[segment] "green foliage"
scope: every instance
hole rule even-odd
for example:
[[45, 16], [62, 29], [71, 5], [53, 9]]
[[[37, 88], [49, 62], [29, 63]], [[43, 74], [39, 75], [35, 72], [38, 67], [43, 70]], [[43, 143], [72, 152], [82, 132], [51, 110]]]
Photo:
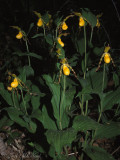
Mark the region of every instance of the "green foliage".
[[113, 73], [113, 80], [115, 84], [115, 86], [116, 88], [119, 84], [119, 78], [117, 74], [115, 73]]
[[6, 126], [11, 126], [14, 122], [11, 120], [6, 116], [5, 116], [1, 119], [0, 120], [1, 124], [0, 122], [0, 130], [2, 130], [3, 129], [4, 131], [3, 127]]
[[13, 106], [13, 102], [11, 98], [12, 95], [6, 90], [3, 83], [0, 83], [0, 93], [3, 98], [8, 104], [9, 105]]
[[14, 108], [15, 107], [11, 107], [4, 109], [8, 112], [8, 116], [9, 115], [11, 120], [17, 123], [21, 126], [27, 128], [29, 132], [34, 133], [36, 132], [36, 127], [37, 127], [35, 123], [30, 119], [31, 118], [27, 116], [23, 116], [25, 115], [20, 111], [19, 110]]
[[116, 104], [120, 103], [120, 98], [119, 94], [120, 88], [118, 88], [113, 92], [111, 91], [103, 94], [102, 93], [100, 97], [101, 99], [101, 109], [103, 113], [105, 110], [109, 110], [110, 109]]
[[85, 153], [93, 160], [109, 160], [107, 159], [112, 160], [116, 160], [114, 158], [103, 149], [99, 147], [91, 146], [87, 146], [85, 149]]
[[120, 132], [120, 123], [118, 122], [109, 122], [106, 124], [104, 124], [100, 126], [96, 129], [95, 135], [95, 139], [102, 138], [110, 138], [118, 136]]
[[60, 97], [60, 86], [54, 83], [52, 79], [49, 75], [44, 75], [43, 77], [46, 81], [46, 83], [49, 87], [51, 91], [53, 96], [51, 100], [51, 101], [53, 108], [55, 118], [59, 121], [59, 111]]
[[[95, 72], [95, 68], [91, 70], [86, 74], [86, 79], [83, 78], [79, 79], [79, 80], [82, 86], [82, 89], [81, 94], [90, 94], [94, 93], [100, 95], [102, 91], [103, 77], [103, 73], [101, 72]], [[107, 83], [107, 75], [105, 75], [105, 80], [104, 84], [105, 82], [104, 86], [106, 87]]]
[[48, 130], [46, 133], [46, 135], [48, 143], [52, 145], [57, 153], [58, 153], [59, 156], [61, 152], [63, 147], [69, 145], [73, 142], [74, 139], [75, 141], [76, 136], [76, 132], [73, 128], [69, 128], [69, 129], [61, 131], [52, 130]]
[[36, 95], [31, 97], [31, 103], [33, 108], [32, 109], [33, 112], [38, 109], [39, 109], [40, 105], [40, 98], [44, 96], [44, 94], [40, 92], [40, 90], [36, 85], [32, 85], [32, 89], [33, 93], [37, 94]]
[[91, 26], [91, 27], [95, 27], [97, 22], [97, 17], [87, 8], [83, 9], [82, 10], [82, 14], [84, 18], [88, 21]]
[[80, 115], [81, 116], [76, 116], [73, 122], [73, 126], [72, 127], [77, 131], [81, 131], [86, 132], [88, 130], [94, 130], [100, 126], [100, 124], [93, 120], [89, 117]]
[[83, 56], [85, 49], [85, 42], [83, 37], [82, 39], [78, 40], [80, 39], [77, 39], [75, 45], [77, 52], [79, 52], [81, 56]]
[[55, 129], [56, 131], [57, 128], [55, 123], [49, 116], [47, 112], [47, 110], [45, 106], [43, 106], [42, 111], [41, 120], [40, 120], [43, 125], [45, 129]]
[[[41, 56], [35, 53], [29, 52], [29, 56], [36, 58], [41, 60], [43, 58]], [[28, 53], [26, 52], [24, 53], [20, 51], [18, 52], [14, 52], [13, 55], [16, 55], [21, 57], [22, 56], [28, 56]]]
[[48, 44], [53, 45], [53, 38], [51, 34], [49, 34], [45, 36], [45, 39]]
[[[0, 109], [1, 113], [0, 126], [1, 131], [4, 131], [4, 126], [10, 126], [14, 128], [20, 126], [17, 130], [22, 130], [26, 135], [31, 137], [26, 137], [27, 143], [34, 151], [39, 152], [55, 160], [70, 160], [87, 159], [88, 157], [92, 160], [97, 160], [101, 159], [106, 160], [110, 159], [114, 160], [114, 158], [102, 148], [94, 146], [94, 141], [105, 138], [106, 140], [110, 138], [113, 140], [117, 138], [120, 134], [120, 124], [119, 120], [120, 112], [120, 91], [119, 82], [120, 74], [118, 73], [119, 63], [118, 63], [116, 68], [113, 62], [114, 58], [108, 50], [111, 56], [110, 63], [108, 64], [104, 62], [104, 51], [107, 46], [112, 44], [105, 45], [109, 39], [102, 40], [99, 35], [107, 33], [103, 29], [102, 27], [96, 27], [97, 21], [101, 16], [97, 16], [87, 8], [83, 8], [80, 12], [74, 12], [69, 14], [65, 17], [58, 12], [53, 16], [47, 12], [43, 15], [35, 11], [35, 15], [43, 20], [44, 24], [40, 27], [36, 26], [32, 23], [30, 25], [27, 32], [23, 31], [24, 35], [19, 39], [18, 37], [18, 45], [16, 42], [12, 42], [13, 47], [9, 46], [10, 50], [11, 51], [3, 53], [8, 57], [8, 61], [3, 64], [0, 69], [2, 73], [0, 85], [0, 97], [1, 95]], [[78, 20], [81, 15], [85, 22], [85, 26], [79, 26], [79, 22]], [[63, 22], [67, 22], [68, 28], [64, 30], [62, 27]], [[18, 134], [16, 133], [10, 135], [12, 139], [17, 138]], [[13, 26], [14, 29], [20, 30], [19, 26]], [[60, 37], [63, 45], [58, 41], [58, 37]], [[19, 84], [16, 86], [12, 86], [12, 83]], [[110, 87], [109, 81], [113, 82]]]

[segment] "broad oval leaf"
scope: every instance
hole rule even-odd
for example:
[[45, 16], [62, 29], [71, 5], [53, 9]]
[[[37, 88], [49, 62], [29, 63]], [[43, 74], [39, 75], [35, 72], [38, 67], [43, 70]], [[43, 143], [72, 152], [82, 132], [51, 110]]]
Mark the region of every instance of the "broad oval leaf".
[[53, 108], [54, 112], [54, 116], [59, 122], [59, 112], [60, 98], [60, 85], [54, 83], [52, 79], [49, 75], [43, 75], [44, 80], [45, 78], [46, 83], [49, 87], [51, 91], [53, 96], [52, 97], [51, 101]]
[[111, 109], [114, 105], [115, 104], [119, 104], [120, 102], [120, 86], [119, 88], [115, 89], [117, 90], [111, 91], [107, 93], [100, 94], [101, 104], [101, 109], [103, 113], [106, 109], [107, 110]]
[[77, 131], [81, 131], [86, 132], [88, 130], [94, 130], [101, 125], [89, 117], [88, 116], [78, 115], [80, 116], [76, 116], [73, 122], [73, 126], [72, 127]]
[[58, 155], [60, 155], [61, 152], [63, 147], [66, 145], [69, 145], [75, 140], [77, 132], [72, 128], [70, 128], [66, 130], [56, 130], [58, 131], [54, 130], [48, 130], [45, 135], [46, 135], [48, 143], [52, 145], [55, 149]]
[[9, 92], [7, 92], [9, 91], [4, 88], [4, 84], [2, 83], [0, 83], [0, 94], [5, 101], [11, 106], [14, 106], [12, 99], [12, 94]]
[[92, 159], [90, 160], [115, 160], [112, 156], [103, 149], [99, 147], [91, 146], [87, 146], [84, 150], [87, 155]]
[[86, 20], [87, 18], [87, 20], [92, 27], [95, 27], [97, 23], [97, 17], [87, 8], [83, 9], [82, 10], [82, 15]]
[[111, 123], [104, 124], [98, 127], [95, 132], [95, 139], [102, 138], [110, 138], [120, 135], [120, 122], [109, 122]]

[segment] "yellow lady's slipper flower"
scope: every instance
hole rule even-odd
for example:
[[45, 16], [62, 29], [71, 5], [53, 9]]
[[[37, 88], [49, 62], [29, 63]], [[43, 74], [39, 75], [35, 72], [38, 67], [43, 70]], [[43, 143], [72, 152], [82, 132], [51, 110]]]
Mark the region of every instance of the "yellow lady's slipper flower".
[[64, 47], [64, 43], [62, 41], [60, 37], [57, 38], [59, 39], [57, 39], [59, 44], [63, 47]]
[[80, 16], [79, 21], [79, 26], [81, 27], [85, 25], [85, 21], [82, 16], [81, 18]]
[[111, 62], [111, 60], [114, 67], [115, 67], [114, 61], [113, 60], [109, 52], [108, 54], [109, 49], [110, 51], [110, 46], [109, 45], [105, 47], [104, 52], [101, 57], [97, 68], [96, 71], [98, 71], [100, 67], [102, 60], [104, 57], [104, 62], [107, 64]]
[[64, 22], [63, 21], [62, 28], [63, 30], [67, 30], [68, 28], [67, 24]]
[[11, 82], [11, 86], [12, 88], [16, 88], [18, 85], [19, 84], [17, 79], [15, 78], [13, 82]]
[[104, 56], [104, 62], [108, 64], [109, 62], [110, 64], [111, 58], [109, 52], [108, 54], [107, 52]]
[[61, 62], [60, 72], [59, 79], [58, 83], [60, 83], [60, 79], [62, 75], [62, 72], [65, 76], [69, 76], [70, 75], [70, 71], [72, 71], [75, 77], [77, 78], [77, 76], [74, 70], [73, 69], [68, 63], [66, 58], [62, 58], [64, 59], [61, 59], [60, 64]]
[[6, 88], [10, 91], [13, 89], [11, 88], [13, 87], [9, 86]]
[[69, 76], [70, 72], [70, 70], [66, 65], [65, 63], [63, 66], [63, 71], [64, 75]]
[[37, 23], [38, 28], [39, 27], [43, 26], [43, 22], [42, 18], [39, 18], [38, 22]]
[[22, 32], [20, 30], [19, 32], [16, 36], [17, 39], [21, 39], [23, 36]]

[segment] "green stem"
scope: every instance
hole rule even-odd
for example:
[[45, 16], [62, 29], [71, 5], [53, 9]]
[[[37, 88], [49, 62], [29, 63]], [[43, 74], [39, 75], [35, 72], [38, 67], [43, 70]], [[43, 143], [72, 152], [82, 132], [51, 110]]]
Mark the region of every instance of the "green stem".
[[12, 95], [13, 103], [14, 107], [17, 108], [15, 102], [14, 91], [12, 91]]
[[[93, 132], [92, 130], [92, 139], [90, 143], [92, 145], [93, 144], [96, 132], [96, 128]], [[100, 111], [99, 115], [97, 123], [98, 122], [99, 123], [101, 119], [102, 113], [102, 107], [100, 107], [99, 111], [100, 109], [99, 113]]]
[[[87, 45], [86, 36], [86, 28], [84, 24], [84, 37], [85, 47], [84, 45], [85, 49], [85, 63], [84, 76], [84, 80], [86, 78], [86, 74], [87, 62], [87, 50], [86, 52], [87, 48], [86, 45], [87, 47], [86, 43]], [[87, 100], [86, 102], [86, 109], [85, 114], [83, 109], [84, 105], [84, 104], [83, 100], [84, 96], [82, 93], [82, 98], [81, 111], [82, 115], [86, 115], [87, 114], [88, 102]]]
[[68, 158], [68, 151], [67, 146], [64, 146], [65, 154]]
[[[25, 40], [26, 44], [27, 53], [29, 54], [29, 51], [28, 44], [27, 40]], [[28, 54], [28, 60], [29, 66], [31, 66], [30, 57]]]
[[84, 148], [85, 149], [87, 145], [88, 134], [88, 130], [85, 135], [85, 140], [83, 149]]
[[102, 92], [104, 90], [104, 86], [105, 78], [105, 70], [106, 64], [104, 62], [103, 74], [103, 79], [102, 88]]
[[24, 99], [23, 92], [21, 88], [21, 92], [22, 100], [24, 105], [26, 116], [28, 114], [27, 111], [26, 105]]
[[86, 106], [85, 115], [86, 116], [88, 112], [88, 99], [86, 102]]
[[[96, 128], [93, 132], [92, 130], [92, 139], [90, 143], [92, 145], [93, 144], [96, 132]], [[100, 113], [98, 119], [97, 123], [98, 122], [99, 123], [101, 119], [102, 113], [102, 109], [100, 107]]]
[[79, 102], [80, 107], [81, 111], [81, 114], [84, 115], [83, 104], [84, 104], [83, 99], [84, 99], [84, 95], [82, 93], [81, 101], [82, 103]]
[[83, 154], [84, 156], [83, 151], [80, 157], [80, 160], [83, 160]]
[[60, 106], [60, 120], [59, 125], [60, 123], [60, 128], [62, 131], [62, 124], [61, 119], [62, 121], [62, 115], [63, 103], [65, 98], [65, 94], [66, 84], [66, 76], [64, 74], [64, 78], [63, 82], [64, 84], [63, 85], [63, 89], [61, 101]]
[[98, 117], [98, 122], [100, 122], [102, 114], [102, 111], [100, 111], [99, 118]]
[[118, 112], [119, 114], [118, 110], [119, 112], [120, 106], [118, 106], [115, 112], [114, 117], [117, 115]]
[[93, 28], [92, 26], [90, 38], [90, 44], [92, 42], [93, 32]]
[[93, 144], [96, 132], [96, 130], [92, 130], [92, 138], [90, 142], [90, 146], [91, 145]]
[[86, 29], [84, 24], [84, 34], [85, 46], [85, 67], [84, 76], [84, 80], [86, 77], [86, 70], [87, 64], [86, 51]]

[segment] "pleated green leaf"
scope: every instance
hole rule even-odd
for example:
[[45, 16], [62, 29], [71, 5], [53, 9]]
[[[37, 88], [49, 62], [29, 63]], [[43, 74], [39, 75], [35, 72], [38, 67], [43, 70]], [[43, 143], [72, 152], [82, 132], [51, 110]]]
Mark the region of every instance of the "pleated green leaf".
[[31, 98], [32, 109], [33, 111], [39, 108], [40, 106], [40, 99], [43, 95], [44, 97], [44, 94], [40, 92], [39, 86], [38, 88], [36, 85], [32, 85], [32, 92], [36, 94], [34, 97], [34, 94]]
[[80, 116], [76, 116], [73, 122], [73, 126], [72, 126], [75, 130], [80, 131], [86, 132], [88, 130], [94, 130], [101, 125], [89, 117], [88, 116], [78, 115]]
[[11, 92], [7, 92], [9, 91], [5, 89], [3, 83], [0, 83], [0, 94], [5, 101], [11, 106], [13, 106], [12, 96]]
[[1, 131], [4, 126], [9, 126], [13, 125], [14, 122], [7, 117], [8, 116], [3, 116], [0, 120], [0, 129]]
[[46, 42], [51, 45], [53, 45], [53, 38], [51, 34], [49, 34], [45, 36]]
[[120, 135], [120, 122], [110, 122], [112, 123], [108, 123], [100, 126], [96, 129], [95, 135], [95, 139], [102, 138], [110, 138]]
[[57, 127], [56, 129], [56, 125], [54, 121], [55, 120], [52, 120], [48, 114], [47, 110], [45, 106], [43, 106], [42, 110], [41, 121], [45, 129], [55, 129], [56, 131]]
[[22, 127], [24, 127], [31, 133], [35, 133], [36, 131], [37, 126], [29, 117], [25, 117], [24, 113], [17, 109], [18, 108], [13, 107], [10, 107], [5, 109], [7, 111], [10, 118], [10, 119], [18, 124]]
[[43, 75], [44, 80], [45, 78], [46, 83], [49, 87], [49, 88], [51, 91], [53, 96], [52, 97], [51, 101], [53, 108], [54, 112], [54, 116], [59, 122], [59, 111], [60, 97], [60, 85], [54, 83], [52, 79], [49, 75]]
[[76, 134], [77, 132], [72, 128], [70, 128], [66, 130], [56, 130], [58, 131], [54, 130], [48, 130], [46, 133], [47, 140], [50, 145], [54, 147], [58, 155], [60, 155], [61, 152], [63, 147], [66, 145], [70, 145], [75, 139], [76, 138]]
[[[86, 94], [95, 93], [99, 95], [102, 91], [103, 77], [103, 72], [96, 72], [96, 70], [94, 67], [93, 69], [89, 71], [86, 75], [86, 79], [84, 80], [85, 79], [81, 79], [79, 80], [81, 84], [83, 89], [82, 89], [81, 93]], [[107, 82], [107, 75], [105, 75], [105, 80], [104, 85], [106, 88]]]
[[89, 23], [92, 27], [95, 27], [97, 23], [97, 17], [87, 8], [83, 9], [82, 10], [82, 15]]
[[112, 156], [103, 149], [99, 147], [91, 146], [87, 146], [84, 151], [85, 151], [85, 152], [91, 159], [92, 160], [115, 160]]
[[35, 38], [42, 37], [45, 35], [42, 33], [38, 33], [40, 34], [36, 34], [32, 37], [30, 38]]
[[70, 107], [73, 101], [74, 96], [76, 91], [75, 88], [76, 87], [73, 87], [69, 89], [65, 92], [66, 98], [65, 102], [66, 100], [66, 107]]
[[69, 156], [65, 155], [61, 155], [59, 156], [58, 156], [54, 159], [57, 160], [76, 160], [76, 158], [73, 154], [73, 156], [71, 155]]
[[26, 73], [26, 75], [27, 77], [32, 76], [34, 76], [34, 71], [32, 67], [30, 66], [24, 66], [23, 70], [24, 69]]
[[28, 56], [36, 58], [40, 60], [43, 58], [39, 55], [35, 53], [31, 52], [27, 53], [27, 52], [24, 53], [20, 51], [17, 51], [13, 53], [13, 55], [24, 56]]
[[112, 108], [114, 105], [115, 104], [116, 104], [120, 103], [120, 87], [115, 90], [107, 93], [105, 93], [100, 95], [101, 101], [101, 107], [102, 111], [108, 110]]

